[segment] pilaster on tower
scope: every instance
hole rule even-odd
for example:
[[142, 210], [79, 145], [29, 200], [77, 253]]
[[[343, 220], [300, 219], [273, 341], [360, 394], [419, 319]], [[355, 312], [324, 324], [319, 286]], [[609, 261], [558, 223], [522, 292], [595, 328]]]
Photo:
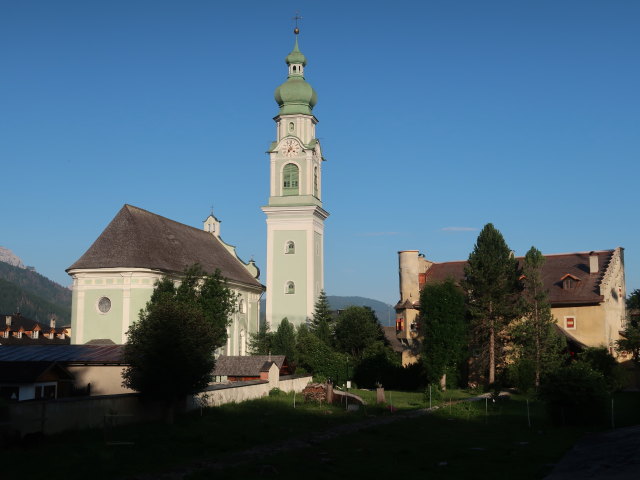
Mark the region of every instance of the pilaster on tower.
[[312, 315], [316, 299], [323, 288], [323, 247], [324, 221], [329, 215], [322, 207], [322, 151], [316, 136], [316, 125], [318, 121], [312, 112], [317, 100], [316, 92], [306, 80], [304, 75], [307, 62], [298, 45], [298, 30], [296, 27], [294, 48], [285, 59], [288, 67], [288, 75], [286, 81], [276, 88], [274, 96], [279, 108], [278, 114], [273, 118], [276, 123], [276, 138], [268, 150], [270, 162], [270, 193], [268, 205], [261, 208], [267, 216], [267, 294], [266, 311], [267, 323], [274, 329], [285, 317], [295, 325], [305, 323]]

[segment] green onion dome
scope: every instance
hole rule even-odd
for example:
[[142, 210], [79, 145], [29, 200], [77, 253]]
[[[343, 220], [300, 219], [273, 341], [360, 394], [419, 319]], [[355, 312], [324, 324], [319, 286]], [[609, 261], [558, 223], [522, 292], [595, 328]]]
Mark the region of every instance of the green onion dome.
[[313, 108], [317, 102], [317, 95], [313, 88], [305, 80], [303, 74], [303, 68], [306, 64], [306, 58], [298, 49], [297, 35], [294, 48], [290, 54], [286, 57], [286, 62], [289, 66], [289, 74], [287, 80], [282, 84], [276, 88], [274, 95], [276, 101], [280, 108], [279, 114], [303, 114], [310, 115]]

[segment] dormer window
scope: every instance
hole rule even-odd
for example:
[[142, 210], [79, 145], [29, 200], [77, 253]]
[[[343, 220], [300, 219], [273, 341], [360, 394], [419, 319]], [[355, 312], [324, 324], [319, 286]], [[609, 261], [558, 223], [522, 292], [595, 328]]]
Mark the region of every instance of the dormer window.
[[575, 288], [580, 280], [576, 277], [570, 274], [567, 274], [561, 278], [562, 286], [563, 290], [567, 290]]
[[32, 330], [31, 337], [33, 339], [38, 339], [39, 337], [39, 332], [38, 330], [34, 330], [33, 332]]

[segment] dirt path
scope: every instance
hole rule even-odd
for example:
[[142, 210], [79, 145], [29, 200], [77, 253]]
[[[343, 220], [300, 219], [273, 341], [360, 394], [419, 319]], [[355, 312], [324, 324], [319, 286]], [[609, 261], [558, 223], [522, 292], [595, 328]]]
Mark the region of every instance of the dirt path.
[[549, 476], [544, 480], [562, 480], [585, 479], [612, 480], [640, 480], [640, 426], [634, 426], [588, 436], [580, 440], [560, 461]]

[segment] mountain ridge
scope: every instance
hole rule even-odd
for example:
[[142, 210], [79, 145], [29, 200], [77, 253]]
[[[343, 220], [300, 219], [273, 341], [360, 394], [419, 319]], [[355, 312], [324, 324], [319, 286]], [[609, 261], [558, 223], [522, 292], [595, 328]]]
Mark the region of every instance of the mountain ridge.
[[0, 261], [0, 314], [11, 314], [19, 312], [24, 316], [42, 323], [48, 321], [51, 314], [55, 314], [61, 327], [70, 325], [71, 315], [71, 291], [33, 270], [18, 267]]

